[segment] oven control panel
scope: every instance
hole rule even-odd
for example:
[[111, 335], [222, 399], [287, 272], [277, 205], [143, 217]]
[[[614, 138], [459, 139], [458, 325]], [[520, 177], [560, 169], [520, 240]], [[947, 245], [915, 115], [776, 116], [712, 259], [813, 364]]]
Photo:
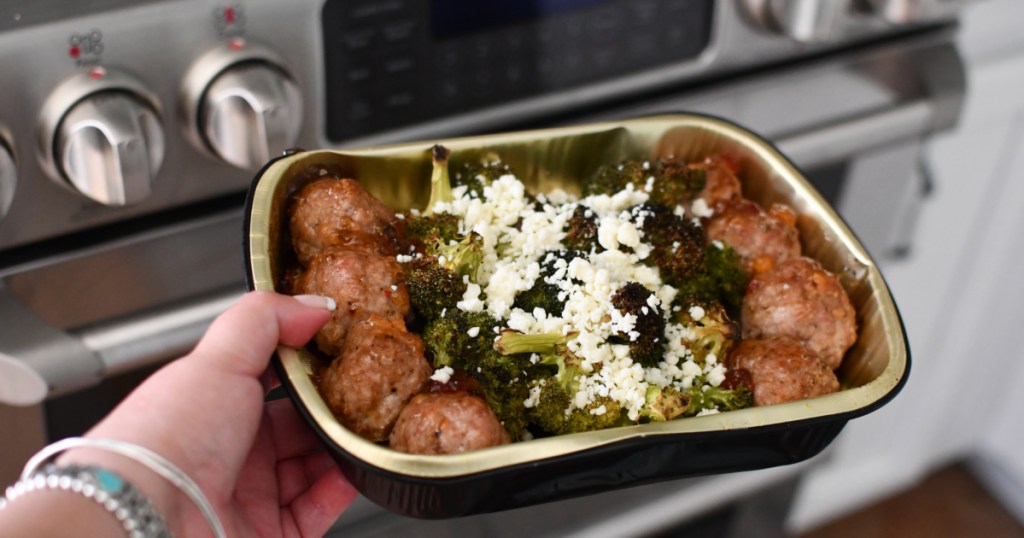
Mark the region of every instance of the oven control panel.
[[351, 147], [484, 132], [552, 121], [660, 92], [684, 92], [694, 85], [928, 25], [949, 23], [959, 2], [952, 0], [837, 0], [833, 3], [795, 0], [496, 0], [488, 3], [468, 0], [134, 0], [65, 3], [54, 0], [9, 0], [0, 9], [0, 265], [26, 257], [26, 250], [73, 235], [84, 242], [114, 238], [136, 225], [190, 217], [193, 208], [238, 206], [257, 169], [289, 148]]
[[713, 0], [648, 0], [621, 2], [598, 0], [573, 0], [530, 2], [514, 1], [443, 0], [379, 2], [375, 1], [326, 0], [321, 18], [324, 53], [326, 137], [336, 142], [413, 123], [421, 123], [501, 103], [549, 94], [597, 82], [629, 76], [652, 68], [689, 61], [699, 57], [711, 43]]

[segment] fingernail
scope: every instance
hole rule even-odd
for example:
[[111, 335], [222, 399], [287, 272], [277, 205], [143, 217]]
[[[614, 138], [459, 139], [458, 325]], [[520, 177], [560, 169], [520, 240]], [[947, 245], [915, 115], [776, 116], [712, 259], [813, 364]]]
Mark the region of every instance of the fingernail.
[[336, 310], [336, 304], [335, 300], [329, 297], [317, 295], [297, 295], [292, 297], [299, 302], [309, 307], [320, 308], [332, 311]]

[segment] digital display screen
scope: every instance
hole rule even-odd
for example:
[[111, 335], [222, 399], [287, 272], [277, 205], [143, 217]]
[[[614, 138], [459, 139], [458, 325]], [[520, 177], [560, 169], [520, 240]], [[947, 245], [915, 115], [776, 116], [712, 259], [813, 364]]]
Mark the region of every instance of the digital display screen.
[[612, 0], [432, 0], [432, 31], [434, 39], [444, 39], [499, 27], [541, 19], [552, 14], [606, 3]]

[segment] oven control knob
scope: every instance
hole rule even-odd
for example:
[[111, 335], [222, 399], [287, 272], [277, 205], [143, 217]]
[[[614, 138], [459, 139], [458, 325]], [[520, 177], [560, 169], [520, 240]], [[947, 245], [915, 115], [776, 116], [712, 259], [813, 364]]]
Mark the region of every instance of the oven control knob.
[[758, 25], [765, 29], [788, 37], [796, 41], [804, 43], [824, 42], [834, 38], [840, 17], [849, 9], [848, 0], [743, 0], [748, 13]]
[[17, 171], [13, 153], [10, 146], [2, 136], [0, 136], [0, 220], [5, 216], [12, 202], [17, 182]]
[[271, 157], [293, 147], [298, 139], [302, 117], [302, 100], [299, 88], [275, 54], [261, 47], [236, 40], [203, 55], [186, 74], [182, 103], [184, 108], [186, 135], [196, 146], [241, 169], [254, 170], [265, 164]]
[[95, 201], [110, 206], [124, 206], [139, 202], [150, 195], [155, 177], [164, 157], [165, 143], [157, 102], [141, 85], [127, 75], [97, 68], [87, 75], [70, 79], [57, 89], [44, 106], [41, 146], [42, 165], [53, 178]]

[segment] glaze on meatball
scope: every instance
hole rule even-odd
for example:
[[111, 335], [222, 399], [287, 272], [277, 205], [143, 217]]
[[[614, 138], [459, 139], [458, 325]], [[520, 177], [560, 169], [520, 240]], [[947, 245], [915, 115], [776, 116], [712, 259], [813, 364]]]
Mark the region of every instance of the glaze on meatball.
[[777, 336], [761, 339], [743, 340], [731, 350], [725, 364], [731, 371], [748, 372], [753, 388], [755, 405], [761, 406], [800, 400], [828, 394], [839, 390], [839, 382], [834, 373], [818, 356], [794, 339], [788, 337]]
[[349, 325], [368, 315], [375, 314], [387, 318], [403, 319], [410, 313], [410, 304], [402, 268], [395, 258], [361, 250], [336, 248], [320, 252], [310, 260], [308, 267], [294, 281], [295, 294], [315, 294], [333, 298], [338, 305], [328, 321], [315, 336], [314, 340], [321, 351], [332, 357], [338, 354], [344, 342]]
[[289, 225], [293, 247], [300, 262], [305, 265], [318, 253], [329, 248], [339, 246], [356, 246], [394, 255], [396, 247], [396, 216], [382, 202], [366, 191], [360, 183], [352, 179], [327, 178], [315, 181], [305, 186], [296, 194], [291, 206]]
[[766, 211], [755, 202], [744, 199], [731, 202], [719, 213], [712, 217], [706, 226], [706, 233], [709, 241], [719, 240], [729, 245], [741, 256], [745, 269], [752, 274], [768, 271], [781, 261], [801, 256], [801, 247], [799, 233], [796, 227], [796, 213], [784, 204], [774, 204]]
[[351, 326], [340, 356], [333, 361], [323, 374], [320, 389], [328, 405], [344, 426], [367, 440], [378, 442], [386, 440], [401, 411], [410, 398], [425, 387], [433, 370], [424, 356], [424, 344], [418, 336], [407, 331], [402, 320], [371, 315]]
[[835, 275], [824, 269], [817, 261], [803, 257], [783, 261], [771, 270], [754, 276], [749, 284], [744, 298], [741, 315], [742, 338], [758, 338], [772, 336], [791, 336], [820, 357], [825, 364], [833, 370], [839, 367], [845, 353], [857, 339], [856, 313], [850, 300]]
[[485, 401], [464, 391], [423, 393], [416, 395], [401, 412], [390, 436], [390, 448], [404, 452], [418, 454], [454, 454], [509, 443], [510, 437]]

